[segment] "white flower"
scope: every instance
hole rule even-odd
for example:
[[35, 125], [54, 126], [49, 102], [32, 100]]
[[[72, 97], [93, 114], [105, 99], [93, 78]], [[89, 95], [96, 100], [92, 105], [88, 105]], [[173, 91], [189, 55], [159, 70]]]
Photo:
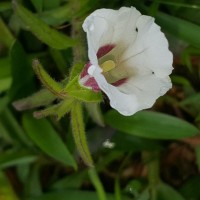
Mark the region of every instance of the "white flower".
[[155, 103], [156, 99], [167, 92], [172, 86], [169, 76], [173, 68], [172, 65], [172, 55], [168, 48], [168, 44], [167, 40], [157, 24], [154, 23], [154, 18], [143, 15], [134, 8], [123, 7], [118, 10], [106, 9], [100, 9], [95, 11], [84, 20], [83, 28], [87, 35], [89, 61], [86, 65], [80, 76], [80, 84], [96, 91], [102, 90], [109, 98], [111, 107], [112, 107], [125, 116], [131, 115], [140, 110], [151, 107]]

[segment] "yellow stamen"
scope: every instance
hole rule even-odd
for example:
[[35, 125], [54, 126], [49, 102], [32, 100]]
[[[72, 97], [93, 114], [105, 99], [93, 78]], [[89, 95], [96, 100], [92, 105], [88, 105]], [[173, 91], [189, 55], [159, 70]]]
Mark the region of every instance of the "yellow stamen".
[[115, 68], [116, 66], [115, 62], [112, 60], [108, 60], [106, 61], [102, 64], [101, 65], [102, 70], [103, 68], [103, 72], [107, 72]]

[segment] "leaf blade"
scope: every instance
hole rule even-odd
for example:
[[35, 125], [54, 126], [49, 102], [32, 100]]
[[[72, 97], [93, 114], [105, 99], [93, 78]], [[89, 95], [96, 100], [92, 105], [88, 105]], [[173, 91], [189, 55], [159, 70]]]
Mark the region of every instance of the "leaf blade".
[[58, 49], [66, 49], [66, 48], [74, 46], [76, 43], [76, 41], [57, 31], [51, 28], [46, 24], [35, 16], [28, 10], [26, 8], [19, 4], [15, 1], [13, 1], [13, 5], [15, 13], [26, 26], [35, 36], [46, 44], [53, 48]]
[[43, 151], [50, 156], [59, 161], [67, 165], [69, 165], [75, 168], [76, 169], [77, 168], [76, 163], [69, 151], [63, 142], [58, 135], [58, 133], [56, 132], [48, 121], [49, 120], [43, 119], [37, 120], [33, 118], [31, 114], [25, 114], [23, 117], [23, 125], [27, 133], [34, 143]]
[[122, 132], [134, 135], [148, 138], [159, 139], [179, 139], [181, 138], [188, 137], [196, 135], [199, 131], [197, 128], [185, 121], [169, 115], [148, 111], [143, 111], [139, 112], [132, 116], [127, 117], [120, 115], [117, 111], [111, 110], [106, 114], [105, 119], [106, 123], [112, 127]]

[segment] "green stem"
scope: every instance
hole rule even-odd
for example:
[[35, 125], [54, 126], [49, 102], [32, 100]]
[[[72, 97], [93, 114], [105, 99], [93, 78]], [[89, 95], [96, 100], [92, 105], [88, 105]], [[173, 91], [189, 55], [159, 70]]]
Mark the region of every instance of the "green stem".
[[148, 177], [150, 192], [151, 200], [156, 200], [157, 198], [157, 190], [156, 188], [160, 180], [159, 173], [159, 153], [157, 152], [146, 152], [143, 154], [144, 158], [144, 159], [147, 163], [148, 173]]
[[74, 101], [72, 106], [71, 113], [71, 118], [72, 130], [75, 143], [78, 150], [82, 158], [86, 165], [93, 167], [93, 161], [91, 156], [90, 151], [88, 147], [84, 124], [82, 109], [82, 106], [80, 102], [76, 101]]
[[93, 184], [97, 192], [99, 199], [100, 200], [106, 200], [106, 195], [102, 184], [99, 178], [95, 168], [90, 168], [88, 171], [88, 173]]
[[122, 171], [124, 167], [127, 163], [128, 162], [130, 157], [132, 154], [132, 152], [130, 152], [125, 158], [119, 168], [117, 176], [115, 180], [115, 187], [114, 185], [115, 193], [115, 199], [117, 200], [121, 200], [121, 193], [120, 182], [120, 178]]

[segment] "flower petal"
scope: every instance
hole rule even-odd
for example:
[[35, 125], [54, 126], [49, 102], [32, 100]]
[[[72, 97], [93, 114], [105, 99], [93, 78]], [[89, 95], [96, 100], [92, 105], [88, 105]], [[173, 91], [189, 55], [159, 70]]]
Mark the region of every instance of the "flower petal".
[[122, 92], [116, 87], [109, 84], [107, 82], [105, 78], [101, 73], [102, 72], [100, 68], [93, 65], [93, 66], [90, 67], [88, 71], [90, 75], [94, 77], [102, 91], [106, 93], [106, 94], [110, 100], [110, 104], [112, 108], [116, 109], [117, 111], [123, 115], [128, 116], [132, 115], [138, 111], [139, 109], [139, 103], [137, 100], [136, 96], [133, 94], [126, 94]]
[[129, 65], [136, 66], [140, 68], [147, 68], [151, 70], [159, 77], [165, 77], [171, 73], [173, 68], [172, 65], [173, 57], [172, 59], [172, 54], [169, 50], [168, 47], [168, 43], [166, 38], [162, 32], [160, 31], [160, 27], [154, 23], [154, 19], [151, 17], [142, 15], [138, 20], [137, 23], [138, 33], [137, 38], [133, 44], [125, 51], [123, 56], [121, 58], [121, 63], [123, 63], [123, 65]]
[[140, 106], [139, 110], [149, 108], [154, 104], [157, 98], [163, 95], [170, 89], [172, 85], [170, 80], [168, 76], [165, 78], [160, 78], [156, 76], [154, 75], [156, 74], [149, 74], [145, 75], [138, 75], [129, 79], [126, 83], [118, 87], [119, 90], [127, 94], [135, 94], [137, 98], [137, 101], [140, 102]]
[[94, 59], [95, 53], [97, 54], [98, 49], [105, 45], [111, 44], [118, 44], [117, 48], [118, 56], [126, 49], [129, 44], [133, 43], [135, 39], [137, 34], [136, 27], [137, 20], [142, 14], [134, 8], [123, 7], [118, 10], [120, 11], [109, 9], [100, 9], [95, 11], [89, 16], [85, 20], [83, 24], [83, 30], [87, 33], [88, 49], [89, 58], [92, 63], [96, 64]]
[[[94, 77], [95, 83], [106, 94], [110, 100], [110, 105], [120, 113], [127, 116], [131, 115], [140, 110], [151, 107], [155, 102], [157, 98], [166, 93], [171, 86], [171, 82], [168, 76], [172, 70], [172, 55], [168, 48], [168, 43], [164, 35], [160, 30], [160, 27], [154, 23], [154, 18], [142, 15], [134, 8], [129, 8], [123, 7], [117, 11], [109, 9], [101, 9], [97, 10], [87, 17], [83, 25], [83, 30], [87, 33], [88, 49], [88, 53], [91, 64], [88, 68], [89, 77]], [[102, 60], [98, 61], [99, 58], [106, 59], [110, 56], [114, 56], [117, 67], [108, 73], [116, 78], [116, 86], [109, 84], [105, 77], [106, 73], [102, 74], [102, 70], [99, 65]]]

